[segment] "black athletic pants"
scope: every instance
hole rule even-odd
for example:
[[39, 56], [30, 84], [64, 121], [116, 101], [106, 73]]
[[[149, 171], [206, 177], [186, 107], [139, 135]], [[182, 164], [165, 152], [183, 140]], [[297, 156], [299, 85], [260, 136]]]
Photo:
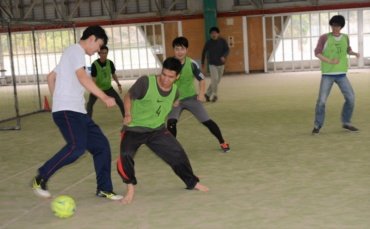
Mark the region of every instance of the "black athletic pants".
[[139, 147], [143, 144], [147, 145], [152, 151], [169, 165], [180, 179], [185, 183], [188, 189], [193, 189], [196, 184], [199, 180], [194, 174], [188, 158], [183, 148], [173, 135], [165, 128], [163, 129], [145, 133], [142, 133], [130, 131], [126, 131], [122, 133], [120, 155], [117, 164], [117, 169], [119, 174], [125, 183], [135, 185], [137, 181], [135, 176], [134, 161], [133, 159]]
[[[121, 111], [122, 117], [124, 117], [124, 107], [122, 99], [121, 99], [119, 94], [115, 91], [113, 87], [110, 87], [112, 88], [103, 91], [105, 94], [109, 96], [114, 98], [116, 103]], [[88, 102], [87, 103], [86, 107], [87, 113], [90, 116], [88, 117], [92, 117], [93, 109], [93, 107], [96, 101], [97, 101], [97, 97], [94, 94], [90, 93]]]

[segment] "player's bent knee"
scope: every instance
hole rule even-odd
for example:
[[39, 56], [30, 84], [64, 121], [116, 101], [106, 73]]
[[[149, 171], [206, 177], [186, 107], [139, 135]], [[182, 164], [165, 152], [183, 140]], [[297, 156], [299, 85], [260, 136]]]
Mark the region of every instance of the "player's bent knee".
[[207, 127], [208, 127], [214, 124], [215, 122], [211, 119], [208, 120], [201, 123], [206, 126]]
[[177, 133], [177, 127], [176, 129], [177, 119], [169, 119], [167, 122], [167, 128], [169, 132], [171, 132], [172, 135], [176, 137]]

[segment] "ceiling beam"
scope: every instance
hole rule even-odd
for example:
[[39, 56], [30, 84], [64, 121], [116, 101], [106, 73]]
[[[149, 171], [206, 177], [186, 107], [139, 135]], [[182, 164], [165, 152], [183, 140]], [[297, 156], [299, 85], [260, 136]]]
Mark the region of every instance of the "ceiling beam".
[[263, 0], [249, 0], [249, 1], [252, 5], [258, 9], [262, 9], [263, 7]]
[[319, 0], [309, 0], [311, 4], [311, 5], [318, 6]]
[[110, 0], [102, 0], [104, 7], [105, 5], [105, 9], [106, 9], [108, 14], [111, 19], [114, 19], [112, 18], [116, 15], [115, 14], [113, 11], [113, 7], [111, 7]]
[[75, 13], [80, 6], [83, 1], [84, 0], [78, 0], [76, 3], [75, 7], [72, 9], [70, 13], [67, 17], [69, 20], [72, 19]]
[[64, 5], [64, 0], [62, 0], [62, 1], [59, 8], [58, 3], [57, 4], [56, 0], [53, 0], [53, 4], [56, 10], [56, 11], [60, 18], [64, 21], [66, 21], [66, 15], [65, 10], [61, 10], [60, 8], [61, 6], [63, 9]]
[[162, 12], [163, 14], [161, 4], [159, 1], [159, 0], [155, 0], [155, 4], [158, 11], [159, 16], [162, 16]]
[[9, 19], [13, 18], [13, 15], [11, 11], [10, 6], [6, 1], [1, 1], [0, 5], [0, 9]]
[[16, 18], [20, 18], [20, 7], [21, 9], [20, 4], [20, 0], [13, 0], [13, 2], [14, 6], [12, 7], [14, 12], [14, 17]]
[[120, 15], [120, 13], [121, 15], [123, 11], [126, 7], [127, 9], [127, 7], [129, 0], [124, 0], [122, 5], [116, 12], [116, 16]]
[[32, 11], [36, 4], [40, 2], [40, 0], [34, 0], [27, 11], [26, 12], [23, 17], [23, 19], [26, 19]]
[[168, 12], [173, 9], [174, 5], [175, 6], [177, 2], [177, 0], [173, 0], [171, 4], [166, 10]]

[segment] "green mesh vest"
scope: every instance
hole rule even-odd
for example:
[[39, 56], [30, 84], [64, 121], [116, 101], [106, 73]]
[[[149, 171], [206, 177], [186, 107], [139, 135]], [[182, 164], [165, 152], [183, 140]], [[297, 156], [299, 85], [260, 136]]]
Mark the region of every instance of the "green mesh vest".
[[184, 66], [182, 68], [179, 78], [176, 82], [179, 92], [179, 99], [181, 100], [196, 95], [196, 92], [194, 84], [194, 77], [192, 67], [192, 62], [191, 58], [187, 57], [186, 57]]
[[177, 86], [173, 85], [171, 92], [168, 96], [163, 96], [159, 93], [157, 83], [156, 77], [157, 76], [153, 75], [148, 76], [149, 82], [148, 89], [145, 95], [142, 99], [132, 101], [132, 106], [131, 110], [132, 120], [128, 127], [144, 127], [154, 129], [159, 127], [164, 124], [168, 114], [172, 109], [174, 101], [176, 96]]
[[106, 59], [106, 64], [103, 68], [98, 62], [98, 60], [94, 61], [93, 63], [95, 66], [97, 71], [96, 80], [96, 85], [102, 90], [107, 90], [112, 87], [111, 82], [111, 65], [110, 60]]
[[321, 64], [321, 70], [323, 74], [328, 73], [343, 73], [347, 72], [348, 68], [347, 49], [348, 51], [348, 39], [347, 35], [343, 34], [342, 35], [341, 39], [337, 41], [334, 36], [330, 33], [329, 32], [328, 37], [328, 38], [326, 42], [326, 46], [324, 50], [323, 51], [322, 55], [330, 59], [331, 59], [335, 58], [339, 60], [339, 64], [330, 64], [322, 61]]

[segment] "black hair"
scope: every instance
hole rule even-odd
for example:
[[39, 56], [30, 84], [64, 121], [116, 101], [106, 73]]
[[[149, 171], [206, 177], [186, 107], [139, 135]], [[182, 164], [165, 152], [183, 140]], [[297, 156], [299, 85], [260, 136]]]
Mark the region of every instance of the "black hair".
[[172, 47], [175, 48], [177, 46], [181, 46], [187, 48], [188, 48], [189, 44], [188, 46], [188, 42], [187, 38], [183, 37], [178, 37], [174, 39], [172, 43]]
[[209, 31], [209, 33], [215, 32], [220, 33], [220, 31], [218, 27], [211, 27]]
[[104, 45], [100, 48], [100, 52], [101, 50], [105, 50], [109, 51], [109, 48], [105, 45]]
[[83, 32], [81, 39], [81, 40], [85, 40], [89, 38], [92, 34], [93, 35], [97, 38], [95, 39], [102, 39], [104, 43], [104, 45], [106, 45], [108, 41], [108, 38], [105, 31], [102, 27], [98, 25], [93, 25], [95, 26], [90, 26], [86, 28]]
[[329, 22], [329, 25], [332, 26], [336, 25], [341, 27], [342, 29], [345, 25], [345, 18], [341, 15], [336, 15], [332, 17]]
[[168, 57], [168, 59], [167, 57], [163, 63], [163, 68], [170, 70], [175, 71], [177, 75], [179, 74], [182, 68], [181, 62], [177, 59], [174, 57]]

